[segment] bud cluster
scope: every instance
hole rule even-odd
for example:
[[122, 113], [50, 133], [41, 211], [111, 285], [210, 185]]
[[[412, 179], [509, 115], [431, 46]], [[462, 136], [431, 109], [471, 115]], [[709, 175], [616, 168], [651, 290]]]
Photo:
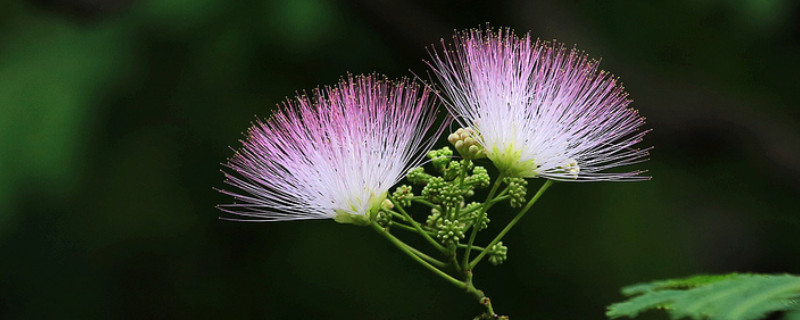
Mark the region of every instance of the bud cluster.
[[[424, 199], [435, 205], [427, 219], [425, 225], [436, 232], [436, 237], [442, 244], [449, 245], [455, 244], [464, 239], [464, 234], [470, 227], [475, 226], [480, 230], [485, 229], [490, 221], [486, 214], [481, 214], [480, 207], [482, 203], [476, 202], [466, 203], [466, 199], [474, 195], [474, 188], [485, 188], [490, 185], [491, 180], [487, 169], [481, 166], [475, 166], [470, 159], [454, 160], [452, 148], [446, 147], [428, 152], [427, 156], [435, 169], [442, 174], [433, 176], [420, 167], [410, 170], [406, 177], [411, 183], [424, 186], [420, 194]], [[457, 144], [457, 150], [466, 146], [475, 146], [473, 138], [469, 138], [472, 132], [459, 128], [458, 134], [461, 142]], [[404, 185], [402, 191], [400, 187], [392, 196], [394, 200], [402, 205], [401, 200], [407, 194], [413, 195], [410, 187]], [[459, 151], [464, 157], [464, 150]]]
[[468, 168], [472, 164], [466, 165], [461, 161], [451, 161], [443, 171], [443, 177], [448, 180], [453, 180], [460, 176], [465, 170], [468, 170]]
[[431, 214], [427, 217], [426, 221], [426, 225], [431, 228], [438, 227], [438, 225], [440, 221], [441, 213], [438, 209], [434, 208], [431, 209]]
[[385, 227], [389, 226], [389, 225], [392, 220], [392, 213], [384, 210], [379, 210], [381, 211], [378, 211], [375, 217], [375, 222], [379, 225], [383, 227]]
[[468, 127], [466, 128], [459, 128], [456, 132], [449, 135], [448, 140], [455, 148], [464, 159], [478, 159], [486, 157], [487, 152], [478, 142], [475, 138], [476, 133], [472, 128]]
[[[477, 231], [486, 229], [491, 221], [481, 202], [467, 202], [469, 198], [474, 195], [474, 190], [478, 188], [486, 188], [491, 185], [491, 179], [488, 171], [485, 167], [474, 164], [472, 160], [483, 157], [486, 153], [473, 137], [477, 133], [470, 128], [460, 129], [448, 137], [458, 153], [462, 156], [462, 160], [454, 159], [453, 151], [449, 146], [426, 153], [437, 174], [430, 174], [421, 166], [408, 171], [407, 178], [411, 184], [422, 186], [418, 199], [427, 201], [431, 209], [422, 228], [426, 229], [435, 240], [450, 250], [457, 250], [458, 245], [467, 238], [468, 231], [473, 227]], [[506, 187], [502, 194], [506, 195], [511, 207], [518, 208], [523, 206], [526, 201], [528, 183], [526, 179], [509, 177], [502, 180]], [[494, 265], [502, 264], [506, 260], [508, 249], [501, 241], [484, 249], [488, 260]], [[401, 185], [389, 196], [396, 205], [408, 206], [414, 196], [411, 185]], [[391, 220], [391, 215], [382, 213], [377, 216], [378, 223], [383, 223], [387, 219]], [[568, 163], [564, 167], [565, 171], [576, 170], [576, 166]]]
[[508, 185], [507, 189], [510, 197], [510, 206], [513, 208], [518, 208], [522, 206], [525, 202], [525, 198], [527, 193], [527, 187], [528, 181], [522, 178], [505, 178], [504, 180]]
[[412, 187], [407, 185], [402, 185], [397, 187], [395, 191], [392, 195], [393, 200], [401, 206], [406, 207], [411, 206], [411, 198], [414, 197], [414, 193], [412, 191]]
[[438, 225], [437, 238], [442, 242], [446, 244], [457, 244], [461, 240], [465, 238], [465, 233], [464, 233], [466, 225], [462, 223], [458, 220], [443, 219]]
[[463, 183], [465, 184], [479, 188], [484, 188], [490, 185], [490, 178], [488, 172], [484, 167], [480, 166], [474, 166], [474, 168], [472, 171], [472, 175], [465, 178]]
[[446, 167], [451, 161], [453, 153], [449, 147], [443, 147], [443, 148], [430, 151], [427, 153], [427, 157], [432, 160], [430, 161], [436, 169], [441, 172], [445, 170]]
[[479, 208], [484, 204], [476, 202], [472, 202], [466, 206], [464, 211], [469, 213], [470, 219], [473, 219], [473, 225], [477, 227], [479, 231], [487, 228], [488, 224], [491, 220], [489, 219], [487, 214], [481, 214]]
[[413, 184], [424, 185], [428, 183], [428, 182], [433, 176], [429, 174], [425, 173], [424, 168], [420, 167], [416, 167], [408, 172], [407, 179]]
[[488, 258], [491, 263], [496, 266], [501, 264], [507, 259], [507, 255], [508, 249], [507, 247], [503, 245], [502, 240], [494, 245], [490, 246], [491, 247], [486, 248]]

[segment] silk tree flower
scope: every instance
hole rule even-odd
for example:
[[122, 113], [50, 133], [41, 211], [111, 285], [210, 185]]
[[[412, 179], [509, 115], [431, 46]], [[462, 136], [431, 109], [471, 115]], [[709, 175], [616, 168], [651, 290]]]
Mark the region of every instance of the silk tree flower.
[[301, 93], [293, 100], [287, 100], [267, 121], [257, 121], [249, 130], [243, 145], [225, 166], [232, 172], [223, 171], [228, 185], [235, 187], [237, 191], [219, 190], [223, 193], [234, 197], [236, 203], [217, 206], [223, 211], [245, 217], [249, 221], [266, 221], [334, 218], [338, 222], [365, 225], [385, 200], [388, 190], [401, 179], [411, 167], [418, 166], [442, 129], [426, 138], [436, 118], [435, 97], [427, 87], [422, 87], [408, 80], [391, 81], [376, 75], [343, 78], [336, 86], [313, 90], [312, 97]]
[[645, 161], [650, 148], [640, 149], [634, 147], [648, 131], [640, 130], [645, 121], [637, 111], [628, 107], [631, 101], [617, 78], [605, 71], [598, 71], [599, 61], [592, 59], [577, 49], [568, 49], [562, 44], [531, 39], [530, 33], [520, 38], [509, 29], [470, 30], [457, 33], [454, 37], [454, 43], [448, 47], [442, 39], [441, 54], [435, 47], [430, 52], [432, 59], [428, 64], [440, 82], [447, 107], [459, 123], [475, 132], [474, 139], [485, 148], [486, 155], [506, 176], [530, 178], [537, 177], [569, 181], [625, 180], [648, 179], [640, 175], [643, 171], [612, 173], [603, 170]]

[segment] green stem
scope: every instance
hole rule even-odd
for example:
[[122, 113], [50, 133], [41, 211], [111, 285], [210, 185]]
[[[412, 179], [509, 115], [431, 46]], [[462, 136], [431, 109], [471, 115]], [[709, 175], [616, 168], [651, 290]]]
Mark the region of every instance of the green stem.
[[506, 195], [510, 189], [506, 188], [499, 194], [497, 196], [494, 201], [501, 201], [500, 198], [504, 198], [505, 199], [511, 197]]
[[439, 206], [426, 200], [422, 197], [411, 197], [410, 200], [427, 206], [438, 209]]
[[[420, 232], [417, 229], [410, 226], [405, 225], [398, 222], [392, 221], [391, 223], [390, 221], [390, 226], [394, 227], [398, 227], [402, 230], [413, 232], [416, 233]], [[427, 231], [424, 231], [422, 232], [427, 232], [430, 236], [431, 232]]]
[[438, 250], [443, 253], [447, 254], [448, 252], [446, 248], [434, 240], [428, 233], [424, 231], [418, 223], [414, 220], [411, 217], [402, 207], [398, 205], [395, 201], [391, 200], [395, 206], [409, 223], [430, 243]]
[[[508, 195], [499, 195], [496, 197], [491, 201], [490, 202], [490, 206], [510, 198], [510, 196]], [[504, 194], [506, 190], [504, 190]]]
[[479, 303], [485, 306], [486, 310], [486, 314], [492, 318], [498, 318], [494, 311], [489, 298], [485, 294], [482, 290], [477, 289], [473, 284], [472, 280], [473, 274], [471, 270], [466, 270], [466, 279], [465, 283], [467, 292], [473, 295], [477, 299]]
[[[479, 223], [476, 221], [472, 223], [472, 230], [466, 249], [463, 259], [462, 265], [464, 270], [470, 270], [472, 269], [468, 263], [470, 258], [471, 250], [479, 228]], [[500, 174], [497, 178], [484, 203], [481, 210], [477, 215], [478, 219], [481, 219], [491, 205], [491, 201], [501, 184], [503, 179], [503, 174]]]
[[459, 273], [462, 271], [461, 267], [458, 263], [457, 259], [457, 255], [454, 247], [454, 251], [450, 254], [451, 260], [450, 264], [454, 267], [455, 271]]
[[375, 231], [382, 235], [399, 249], [404, 252], [414, 260], [441, 277], [461, 289], [468, 289], [465, 283], [454, 278], [425, 260], [416, 254], [406, 245], [377, 224], [373, 223], [371, 225]]
[[462, 169], [460, 172], [458, 183], [460, 184], [465, 180], [466, 176], [466, 169], [469, 165], [471, 162], [470, 160], [464, 159], [461, 161]]
[[[479, 246], [473, 245], [472, 248], [474, 250], [484, 251], [486, 249], [484, 248]], [[458, 243], [458, 247], [461, 248], [467, 248], [467, 245]]]
[[412, 252], [421, 258], [425, 260], [438, 268], [445, 268], [449, 265], [448, 264], [430, 256], [422, 252], [411, 246], [406, 244], [400, 240], [395, 237], [399, 243]]
[[439, 268], [446, 268], [447, 264], [432, 257], [426, 254], [421, 252], [414, 248], [410, 246], [408, 246], [409, 249], [417, 255], [419, 256], [428, 262]]
[[[540, 188], [534, 196], [526, 205], [512, 220], [485, 248], [490, 248], [499, 242], [508, 231], [519, 221], [532, 206], [547, 189], [553, 184], [553, 180], [548, 179]], [[486, 255], [487, 251], [482, 251], [469, 265], [470, 270], [476, 266], [485, 255]]]
[[389, 211], [392, 215], [393, 216], [399, 219], [404, 220], [405, 220], [405, 217], [402, 215], [394, 211]]
[[[389, 211], [391, 213], [393, 217], [398, 219], [400, 220], [399, 222], [393, 221], [390, 222], [396, 225], [403, 222], [407, 220], [405, 216], [398, 213], [392, 210]], [[422, 229], [429, 234], [435, 234], [435, 232], [431, 230], [428, 230], [427, 226], [421, 226]], [[417, 232], [416, 228], [412, 228], [411, 231]], [[401, 226], [408, 227], [410, 226], [403, 225]]]
[[[511, 197], [506, 195], [502, 195], [507, 192], [506, 188], [500, 195], [496, 196], [493, 200], [489, 201], [489, 206], [487, 209], [487, 211], [495, 204], [499, 202], [503, 201]], [[477, 207], [467, 210], [461, 212], [462, 216], [477, 210], [481, 210], [483, 206], [477, 206]]]
[[[466, 171], [467, 167], [471, 164], [471, 161], [467, 159], [463, 159], [459, 162], [461, 163], [461, 168], [459, 176], [456, 181], [455, 181], [457, 185], [462, 185], [462, 184], [466, 177], [467, 172]], [[453, 216], [451, 219], [455, 217], [462, 217], [461, 207], [460, 205], [456, 205], [453, 211]], [[458, 269], [457, 260], [454, 256], [454, 263]]]

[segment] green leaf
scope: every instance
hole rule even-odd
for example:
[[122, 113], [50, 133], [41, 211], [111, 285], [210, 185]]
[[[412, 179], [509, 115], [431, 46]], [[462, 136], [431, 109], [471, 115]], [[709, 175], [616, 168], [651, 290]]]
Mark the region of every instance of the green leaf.
[[633, 297], [627, 301], [610, 305], [606, 315], [611, 318], [634, 317], [645, 311], [658, 308], [667, 310], [673, 319], [746, 320], [761, 319], [772, 313], [782, 311], [790, 311], [784, 319], [800, 320], [800, 277], [793, 275], [728, 274], [726, 275], [704, 275], [639, 284], [623, 288], [623, 294]]
[[684, 293], [683, 291], [677, 290], [661, 290], [663, 291], [650, 292], [652, 293], [637, 296], [627, 301], [610, 305], [606, 314], [612, 318], [617, 318], [625, 316], [630, 317], [635, 317], [641, 312], [656, 308], [664, 308], [672, 301]]
[[627, 296], [634, 295], [656, 290], [671, 289], [688, 289], [697, 287], [724, 280], [741, 276], [744, 274], [732, 273], [731, 274], [715, 275], [696, 275], [691, 277], [679, 279], [674, 279], [637, 284], [625, 287], [622, 289], [622, 293]]

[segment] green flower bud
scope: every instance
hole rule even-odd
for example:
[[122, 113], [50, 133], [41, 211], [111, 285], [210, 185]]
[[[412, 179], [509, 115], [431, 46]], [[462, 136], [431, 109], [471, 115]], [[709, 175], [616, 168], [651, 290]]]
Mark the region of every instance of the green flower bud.
[[448, 147], [445, 146], [444, 148], [432, 150], [427, 153], [427, 157], [433, 160], [434, 159], [438, 157], [444, 156], [449, 157], [453, 155], [453, 151]]
[[487, 248], [487, 255], [490, 262], [491, 263], [496, 266], [502, 264], [507, 258], [507, 254], [508, 250], [507, 246], [503, 246], [502, 240], [496, 244]]
[[427, 157], [430, 158], [433, 165], [438, 171], [443, 171], [452, 160], [453, 151], [448, 147], [444, 147], [440, 149], [434, 150], [428, 152]]
[[475, 158], [481, 158], [486, 156], [486, 150], [476, 145], [473, 145], [468, 148], [468, 153], [475, 155]]
[[460, 162], [455, 161], [451, 161], [447, 167], [443, 172], [443, 175], [446, 180], [452, 180], [461, 175], [463, 168], [462, 163]]
[[380, 210], [377, 214], [375, 220], [376, 223], [381, 226], [384, 227], [388, 226], [392, 219], [393, 218], [391, 213], [386, 211], [385, 211]]
[[479, 207], [482, 206], [482, 203], [476, 202], [471, 202], [465, 206], [464, 211], [468, 211], [475, 210]]
[[427, 217], [426, 221], [426, 225], [430, 227], [436, 227], [438, 224], [440, 216], [440, 211], [434, 208], [432, 209], [431, 210], [431, 214]]
[[456, 185], [452, 183], [448, 183], [441, 189], [441, 195], [440, 202], [446, 206], [451, 208], [455, 208], [460, 207], [464, 200], [463, 194], [466, 192], [463, 189]]
[[418, 167], [409, 171], [407, 175], [407, 179], [412, 183], [422, 185], [427, 184], [429, 180], [433, 177], [432, 175], [425, 173], [424, 168]]
[[522, 178], [505, 178], [504, 180], [508, 185], [508, 194], [510, 197], [510, 206], [514, 208], [521, 207], [525, 202], [526, 195], [527, 191], [527, 187], [528, 181]]
[[414, 195], [412, 191], [412, 187], [407, 185], [402, 185], [397, 187], [395, 191], [392, 195], [393, 200], [397, 202], [400, 206], [405, 207], [409, 207], [411, 204], [411, 199]]
[[465, 207], [462, 211], [470, 211], [468, 217], [473, 220], [473, 225], [477, 227], [479, 231], [487, 228], [490, 221], [486, 213], [481, 214], [481, 210], [477, 208], [483, 205], [482, 203], [472, 202]]
[[475, 187], [482, 188], [487, 187], [490, 183], [490, 177], [487, 170], [481, 166], [475, 166], [472, 171], [473, 174], [469, 176], [464, 180], [464, 184]]
[[432, 177], [428, 183], [422, 191], [421, 195], [430, 201], [437, 203], [441, 203], [443, 199], [442, 197], [444, 189], [448, 187], [448, 183], [441, 177]]
[[466, 237], [463, 231], [464, 227], [462, 223], [457, 220], [444, 219], [438, 228], [437, 237], [441, 242], [450, 244], [449, 243], [455, 244]]

